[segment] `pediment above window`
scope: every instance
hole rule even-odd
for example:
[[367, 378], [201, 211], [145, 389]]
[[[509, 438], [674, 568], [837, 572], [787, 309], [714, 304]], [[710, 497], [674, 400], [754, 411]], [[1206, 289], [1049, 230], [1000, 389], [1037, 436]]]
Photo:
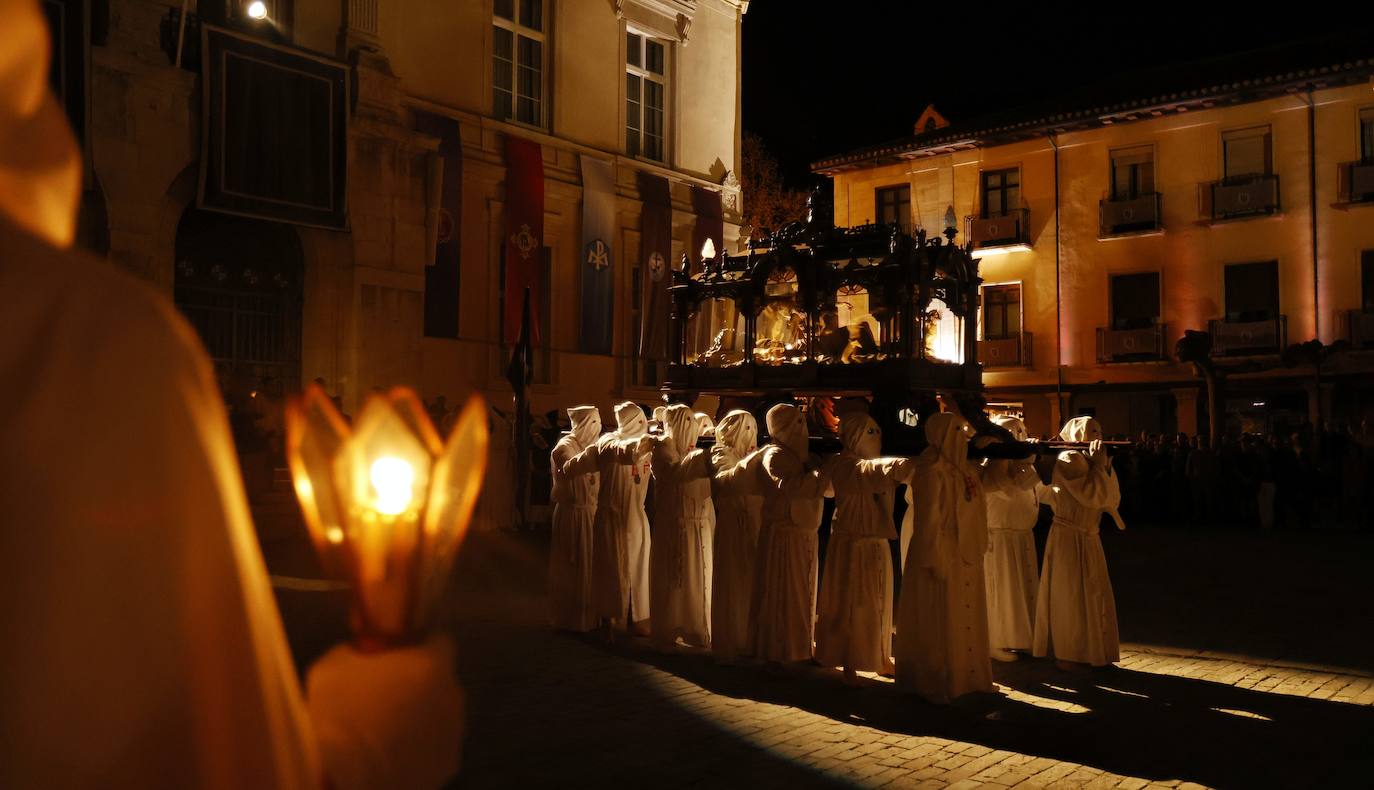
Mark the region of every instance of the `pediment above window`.
[[666, 38], [674, 40], [684, 46], [688, 43], [689, 33], [698, 8], [698, 0], [614, 0], [617, 17], [628, 20], [645, 27]]

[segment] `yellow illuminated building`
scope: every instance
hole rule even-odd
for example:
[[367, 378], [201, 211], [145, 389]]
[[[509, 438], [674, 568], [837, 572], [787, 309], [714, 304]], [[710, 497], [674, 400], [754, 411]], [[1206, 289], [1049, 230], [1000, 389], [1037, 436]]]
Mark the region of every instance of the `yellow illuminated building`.
[[[1180, 69], [1196, 89], [1122, 96], [1068, 110], [950, 126], [928, 112], [910, 139], [823, 159], [813, 169], [832, 178], [837, 225], [894, 222], [935, 235], [952, 223], [981, 260], [980, 354], [989, 401], [1024, 413], [1033, 434], [1049, 435], [1074, 414], [1094, 414], [1110, 434], [1136, 435], [1139, 431], [1197, 433], [1207, 421], [1205, 389], [1192, 365], [1178, 362], [1174, 349], [1186, 330], [1210, 330], [1212, 363], [1222, 373], [1229, 430], [1261, 430], [1283, 420], [1358, 420], [1374, 411], [1374, 58], [1374, 46], [1362, 58], [1310, 48], [1301, 69], [1278, 61], [1230, 65], [1248, 70], [1244, 77], [1211, 83], [1209, 74]], [[1316, 339], [1337, 349], [1319, 363], [1282, 353], [1288, 346]]]
[[[90, 62], [84, 136], [89, 163], [82, 243], [169, 293], [201, 332], [227, 391], [275, 380], [289, 390], [318, 378], [350, 413], [371, 389], [404, 383], [456, 407], [473, 390], [509, 411], [510, 387], [503, 376], [510, 350], [502, 333], [502, 255], [506, 240], [506, 140], [514, 136], [538, 145], [544, 173], [544, 238], [529, 240], [548, 252], [537, 278], [545, 299], [537, 319], [544, 328], [530, 400], [535, 414], [581, 402], [604, 407], [630, 397], [647, 403], [658, 399], [656, 372], [636, 359], [642, 172], [666, 179], [672, 205], [673, 261], [693, 244], [693, 188], [720, 196], [725, 237], [732, 249], [739, 237], [740, 51], [745, 0], [444, 0], [267, 0], [250, 12], [248, 0], [201, 0], [183, 21], [184, 4], [160, 0], [90, 3], [85, 50], [58, 52], [71, 63]], [[334, 176], [347, 180], [340, 225], [327, 228], [257, 208], [247, 217], [205, 210], [204, 146], [219, 133], [207, 102], [205, 28], [211, 23], [323, 69], [343, 74], [345, 134]], [[604, 318], [614, 328], [609, 353], [584, 353], [578, 342], [585, 156], [610, 164], [614, 231], [607, 241], [614, 296]], [[458, 240], [458, 275], [451, 287], [451, 332], [426, 333], [426, 279], [437, 238]], [[448, 148], [439, 128], [454, 129], [461, 148]], [[456, 152], [462, 163], [456, 185], [448, 168]], [[456, 188], [457, 217], [441, 205]], [[438, 173], [450, 173], [446, 189], [438, 188]]]

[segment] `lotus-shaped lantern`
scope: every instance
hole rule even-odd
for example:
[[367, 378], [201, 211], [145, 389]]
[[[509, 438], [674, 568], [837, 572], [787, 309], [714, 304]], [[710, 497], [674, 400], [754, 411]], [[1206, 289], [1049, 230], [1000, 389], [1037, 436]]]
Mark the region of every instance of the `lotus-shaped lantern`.
[[352, 429], [317, 384], [286, 406], [287, 460], [309, 532], [327, 572], [352, 584], [351, 624], [359, 647], [369, 649], [413, 641], [425, 634], [462, 538], [466, 533], [484, 476], [488, 436], [485, 400], [475, 394], [465, 405], [448, 440], [443, 442], [414, 391], [403, 387], [368, 397]]

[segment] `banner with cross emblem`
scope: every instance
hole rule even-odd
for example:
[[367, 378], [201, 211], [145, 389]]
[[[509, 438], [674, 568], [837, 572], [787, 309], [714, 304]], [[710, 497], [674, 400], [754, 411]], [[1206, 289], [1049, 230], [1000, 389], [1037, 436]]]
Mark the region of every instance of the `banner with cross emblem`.
[[672, 281], [670, 260], [672, 240], [672, 210], [668, 180], [640, 171], [639, 186], [643, 206], [641, 214], [641, 250], [640, 267], [641, 297], [640, 356], [649, 359], [664, 360], [668, 358], [668, 342], [670, 311], [669, 287]]
[[611, 354], [613, 341], [615, 272], [612, 243], [616, 229], [614, 175], [612, 162], [584, 154], [581, 158], [583, 182], [582, 261], [580, 268], [580, 313], [579, 351], [593, 354]]

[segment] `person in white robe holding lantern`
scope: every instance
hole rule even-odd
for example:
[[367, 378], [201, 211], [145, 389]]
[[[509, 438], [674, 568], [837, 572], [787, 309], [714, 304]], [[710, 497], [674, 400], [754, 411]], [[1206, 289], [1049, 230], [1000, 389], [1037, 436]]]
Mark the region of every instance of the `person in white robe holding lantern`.
[[562, 465], [564, 475], [599, 473], [599, 487], [593, 530], [592, 567], [592, 600], [597, 616], [604, 620], [605, 634], [609, 640], [616, 625], [624, 625], [631, 633], [645, 634], [651, 614], [649, 584], [650, 534], [644, 504], [650, 470], [648, 456], [652, 443], [646, 435], [647, 421], [640, 407], [627, 400], [616, 407], [617, 430], [606, 435]]
[[857, 670], [892, 674], [893, 574], [890, 541], [898, 537], [893, 523], [895, 488], [909, 477], [913, 463], [903, 458], [880, 458], [882, 434], [876, 422], [865, 413], [855, 412], [841, 416], [839, 432], [844, 449], [831, 467], [835, 506], [817, 615], [815, 658], [822, 666], [843, 666], [846, 682], [855, 683]]
[[756, 452], [757, 423], [748, 411], [734, 410], [727, 414], [716, 428], [715, 443], [711, 451], [713, 478], [712, 494], [717, 518], [714, 536], [711, 619], [712, 649], [719, 662], [737, 661], [749, 655], [749, 610], [756, 563], [762, 503], [756, 484], [763, 472], [761, 453]]
[[1105, 666], [1119, 660], [1119, 639], [1115, 601], [1098, 529], [1103, 515], [1109, 515], [1120, 530], [1126, 528], [1116, 510], [1120, 500], [1119, 483], [1101, 441], [1102, 433], [1099, 424], [1091, 417], [1076, 417], [1068, 422], [1059, 435], [1065, 441], [1090, 443], [1086, 451], [1071, 450], [1061, 453], [1055, 465], [1051, 484], [1041, 489], [1040, 499], [1054, 510], [1054, 519], [1048, 536], [1037, 597], [1033, 652], [1035, 656], [1053, 655], [1063, 670]]
[[452, 642], [444, 638], [369, 653], [339, 644], [312, 663], [302, 690], [248, 506], [223, 401], [206, 349], [169, 299], [109, 262], [72, 249], [82, 177], [81, 152], [48, 85], [51, 34], [37, 0], [0, 0], [0, 290], [11, 295], [0, 318], [0, 436], [0, 489], [6, 520], [0, 535], [0, 630], [6, 643], [0, 690], [0, 787], [358, 788], [442, 786], [456, 774], [463, 724]]
[[[1041, 482], [1032, 457], [1018, 459], [987, 459], [982, 465], [982, 480], [986, 498], [989, 542], [985, 572], [989, 615], [989, 638], [993, 658], [1000, 661], [1016, 661], [1019, 657], [1015, 651], [1031, 651], [1039, 567], [1033, 530], [1039, 515], [1038, 490]], [[1015, 417], [996, 415], [991, 420], [1006, 430], [1018, 441], [1026, 441], [1027, 433], [1023, 422]]]
[[595, 515], [600, 475], [595, 471], [577, 475], [564, 475], [562, 466], [600, 439], [602, 425], [599, 411], [594, 406], [578, 406], [568, 409], [571, 431], [559, 440], [551, 452], [553, 517], [549, 569], [549, 594], [552, 624], [555, 628], [578, 632], [590, 631], [597, 626], [596, 611], [592, 604], [592, 564]]
[[766, 421], [772, 443], [764, 448], [759, 486], [764, 499], [750, 617], [750, 648], [755, 658], [775, 664], [808, 660], [812, 657], [818, 568], [818, 533], [823, 511], [823, 499], [829, 484], [827, 464], [809, 452], [809, 436], [804, 414], [793, 404], [777, 404], [767, 412]]
[[962, 416], [944, 411], [926, 418], [925, 433], [929, 444], [912, 476], [913, 533], [904, 568], [894, 651], [897, 685], [940, 705], [968, 693], [993, 691], [983, 562], [988, 540], [984, 497], [975, 467], [966, 456], [973, 429]]
[[650, 637], [659, 649], [672, 648], [679, 639], [690, 646], [709, 647], [711, 640], [710, 622], [714, 515], [710, 486], [711, 468], [709, 450], [696, 448], [700, 423], [687, 405], [675, 404], [667, 408], [665, 415], [665, 434], [657, 440], [650, 458], [655, 488], [655, 511], [650, 580], [652, 620]]

